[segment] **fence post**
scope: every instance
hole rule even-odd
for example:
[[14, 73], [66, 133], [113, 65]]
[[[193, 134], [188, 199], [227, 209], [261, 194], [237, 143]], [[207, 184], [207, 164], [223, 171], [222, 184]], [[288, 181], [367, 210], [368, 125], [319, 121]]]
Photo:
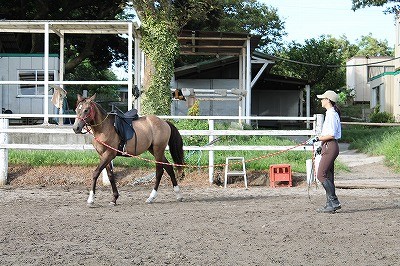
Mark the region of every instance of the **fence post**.
[[314, 129], [315, 131], [315, 135], [320, 135], [321, 131], [322, 133], [322, 128], [324, 121], [324, 115], [322, 114], [317, 114], [313, 116], [317, 117], [316, 118], [315, 121], [315, 125]]
[[[0, 148], [0, 186], [3, 186], [7, 184], [8, 168], [8, 149], [6, 148]], [[8, 133], [6, 132], [0, 132], [0, 144], [8, 144]], [[0, 118], [0, 128], [3, 129], [8, 129], [9, 122], [8, 119], [2, 118]]]
[[[213, 182], [214, 168], [214, 152], [213, 150], [209, 150], [209, 178], [210, 186]], [[208, 120], [209, 130], [214, 130], [214, 121], [213, 119], [210, 119]], [[214, 137], [215, 136], [211, 135], [209, 137], [209, 143], [211, 143], [214, 141]]]

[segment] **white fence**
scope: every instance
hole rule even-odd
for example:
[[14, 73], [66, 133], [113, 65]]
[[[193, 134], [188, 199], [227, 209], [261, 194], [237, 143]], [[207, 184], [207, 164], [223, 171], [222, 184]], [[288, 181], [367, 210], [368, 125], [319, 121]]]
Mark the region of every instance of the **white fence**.
[[[315, 135], [321, 130], [323, 119], [323, 115], [316, 115], [313, 117], [250, 117], [228, 116], [159, 116], [165, 119], [199, 119], [208, 121], [208, 130], [180, 130], [181, 136], [188, 136], [195, 135], [208, 136], [210, 145], [202, 146], [184, 146], [184, 150], [206, 150], [209, 154], [209, 182], [212, 183], [214, 174], [214, 151], [243, 150], [277, 151], [280, 150], [311, 150], [312, 146], [251, 146], [237, 145], [225, 146], [213, 144], [217, 136], [225, 136], [229, 135], [236, 136], [244, 135], [249, 136], [308, 136]], [[92, 144], [36, 144], [8, 143], [8, 135], [9, 133], [64, 134], [75, 134], [72, 129], [72, 126], [66, 126], [44, 125], [40, 127], [34, 126], [20, 126], [9, 128], [9, 124], [8, 119], [27, 117], [31, 117], [36, 116], [31, 114], [22, 114], [16, 115], [8, 114], [4, 114], [0, 116], [0, 185], [6, 184], [7, 180], [8, 158], [8, 149], [51, 150], [88, 150], [93, 149]], [[289, 121], [302, 121], [307, 124], [307, 128], [313, 129], [299, 130], [216, 130], [214, 127], [216, 120], [230, 121], [231, 120], [240, 122], [252, 120]], [[61, 115], [54, 115], [51, 117], [57, 117], [66, 118], [75, 116]]]

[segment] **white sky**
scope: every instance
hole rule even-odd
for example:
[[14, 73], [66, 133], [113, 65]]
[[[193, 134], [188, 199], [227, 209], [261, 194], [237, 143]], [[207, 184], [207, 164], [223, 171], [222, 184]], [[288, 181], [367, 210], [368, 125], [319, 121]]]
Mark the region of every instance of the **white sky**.
[[390, 47], [394, 47], [395, 41], [395, 26], [394, 15], [390, 14], [383, 14], [384, 7], [368, 7], [354, 11], [351, 10], [352, 0], [258, 0], [260, 2], [278, 9], [278, 15], [285, 23], [285, 29], [288, 34], [284, 41], [294, 41], [301, 43], [306, 39], [317, 38], [323, 34], [329, 34], [337, 38], [343, 35], [353, 44], [364, 35], [371, 33], [373, 37], [379, 40], [387, 40]]

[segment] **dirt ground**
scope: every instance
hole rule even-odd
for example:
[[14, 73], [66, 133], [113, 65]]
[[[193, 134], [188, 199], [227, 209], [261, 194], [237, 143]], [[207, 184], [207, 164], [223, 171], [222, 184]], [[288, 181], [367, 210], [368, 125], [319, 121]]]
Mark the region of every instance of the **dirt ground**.
[[[295, 175], [295, 187], [282, 187], [273, 189], [265, 186], [267, 172], [250, 173], [250, 189], [245, 189], [241, 180], [225, 189], [217, 184], [209, 185], [207, 173], [191, 172], [180, 184], [185, 200], [177, 203], [170, 183], [164, 178], [156, 202], [152, 204], [144, 203], [150, 192], [152, 183], [133, 185], [134, 178], [147, 176], [151, 173], [129, 169], [116, 169], [121, 196], [117, 206], [109, 206], [108, 202], [111, 198], [111, 188], [100, 186], [97, 192], [95, 206], [89, 207], [86, 202], [92, 169], [81, 169], [76, 167], [38, 168], [34, 169], [18, 166], [10, 166], [9, 173], [11, 184], [0, 189], [0, 251], [0, 265], [396, 265], [400, 263], [400, 188], [380, 189], [338, 189], [337, 193], [342, 203], [343, 209], [334, 214], [319, 214], [315, 210], [324, 204], [324, 193], [323, 188], [312, 186], [309, 190], [304, 181], [305, 176]], [[382, 160], [357, 157], [362, 155], [342, 153], [342, 159], [349, 164], [350, 172], [338, 173], [337, 180], [385, 178], [395, 180], [399, 175], [384, 166]], [[363, 162], [356, 164], [350, 166], [350, 162]]]

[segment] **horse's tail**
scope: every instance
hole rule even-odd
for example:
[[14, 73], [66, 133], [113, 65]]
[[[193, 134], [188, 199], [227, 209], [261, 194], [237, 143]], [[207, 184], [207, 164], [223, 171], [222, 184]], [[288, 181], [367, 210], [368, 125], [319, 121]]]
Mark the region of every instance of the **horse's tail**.
[[169, 146], [169, 150], [175, 164], [179, 164], [179, 166], [177, 166], [178, 172], [179, 173], [183, 175], [183, 171], [184, 159], [183, 140], [178, 130], [171, 122], [167, 121], [171, 129], [171, 133], [168, 144]]

